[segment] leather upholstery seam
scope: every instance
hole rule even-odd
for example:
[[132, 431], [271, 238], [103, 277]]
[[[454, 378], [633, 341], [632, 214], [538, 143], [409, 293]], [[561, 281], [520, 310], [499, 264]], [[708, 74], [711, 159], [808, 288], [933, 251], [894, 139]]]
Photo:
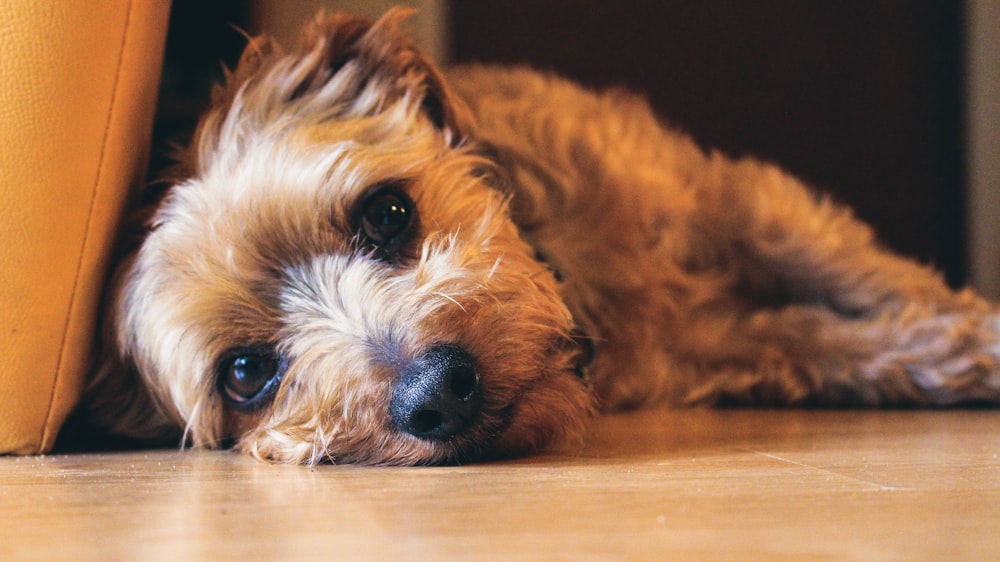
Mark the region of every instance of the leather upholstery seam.
[[49, 439], [53, 430], [50, 426], [55, 408], [55, 398], [61, 381], [64, 377], [64, 364], [67, 359], [67, 340], [69, 336], [70, 326], [80, 299], [78, 289], [83, 271], [83, 265], [91, 239], [92, 227], [101, 189], [101, 181], [106, 172], [106, 159], [109, 140], [116, 111], [116, 102], [119, 97], [119, 91], [127, 44], [131, 33], [134, 1], [129, 1], [126, 7], [125, 20], [115, 74], [113, 79], [106, 120], [98, 161], [98, 167], [94, 180], [91, 201], [86, 221], [68, 307], [63, 329], [55, 375], [49, 395], [48, 408], [41, 431], [38, 447], [40, 451]]

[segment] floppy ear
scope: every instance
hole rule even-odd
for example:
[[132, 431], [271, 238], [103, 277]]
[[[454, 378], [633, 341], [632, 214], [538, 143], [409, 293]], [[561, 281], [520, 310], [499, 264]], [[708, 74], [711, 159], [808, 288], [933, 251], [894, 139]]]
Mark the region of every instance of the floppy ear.
[[411, 9], [393, 8], [376, 21], [341, 13], [320, 13], [302, 30], [299, 45], [287, 55], [270, 39], [262, 37], [251, 39], [235, 70], [227, 75], [225, 86], [215, 88], [211, 109], [203, 119], [196, 134], [196, 158], [201, 162], [224, 134], [238, 121], [240, 128], [252, 128], [274, 118], [276, 111], [289, 111], [312, 115], [322, 113], [324, 119], [353, 118], [373, 115], [405, 96], [419, 101], [421, 110], [432, 123], [446, 135], [449, 143], [456, 146], [472, 130], [471, 112], [453, 95], [442, 74], [402, 29], [404, 23], [415, 11]]
[[460, 134], [469, 130], [471, 115], [465, 106], [453, 95], [442, 74], [427, 56], [402, 29], [404, 22], [417, 11], [398, 7], [388, 11], [375, 22], [344, 14], [320, 14], [304, 30], [299, 50], [302, 55], [320, 49], [325, 55], [325, 60], [318, 62], [321, 70], [306, 87], [319, 87], [352, 61], [357, 63], [371, 75], [392, 79], [396, 90], [422, 95], [422, 108], [438, 128], [451, 130]]
[[81, 404], [64, 429], [60, 437], [65, 443], [89, 446], [108, 446], [116, 437], [173, 446], [180, 442], [181, 436], [177, 421], [173, 420], [146, 385], [129, 358], [122, 353], [117, 331], [116, 311], [131, 258], [122, 263], [109, 281], [100, 335], [101, 346], [81, 398]]

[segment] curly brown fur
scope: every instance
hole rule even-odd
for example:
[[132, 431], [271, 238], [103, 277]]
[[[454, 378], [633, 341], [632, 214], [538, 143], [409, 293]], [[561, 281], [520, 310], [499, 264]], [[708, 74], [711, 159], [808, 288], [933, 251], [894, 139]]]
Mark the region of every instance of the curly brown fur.
[[185, 162], [188, 178], [174, 186], [152, 216], [143, 246], [122, 263], [111, 289], [107, 350], [89, 390], [92, 419], [116, 432], [149, 436], [177, 430], [194, 447], [230, 444], [257, 457], [279, 462], [436, 463], [518, 454], [579, 438], [592, 412], [651, 404], [936, 405], [1000, 402], [998, 308], [967, 291], [954, 294], [932, 271], [880, 249], [868, 227], [773, 165], [703, 152], [690, 138], [662, 126], [643, 100], [620, 91], [592, 93], [562, 79], [524, 69], [470, 67], [442, 75], [399, 29], [408, 12], [394, 9], [376, 23], [343, 15], [320, 15], [304, 32], [301, 46], [287, 55], [264, 38], [253, 41], [202, 120]]

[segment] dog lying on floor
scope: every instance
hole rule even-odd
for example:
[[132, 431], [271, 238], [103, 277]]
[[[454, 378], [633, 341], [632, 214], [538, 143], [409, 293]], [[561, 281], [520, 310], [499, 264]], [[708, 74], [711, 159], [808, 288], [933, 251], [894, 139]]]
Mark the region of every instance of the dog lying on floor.
[[304, 30], [300, 48], [286, 55], [266, 39], [252, 39], [236, 69], [216, 92], [181, 163], [181, 177], [151, 214], [141, 244], [121, 263], [111, 285], [105, 349], [82, 406], [91, 423], [119, 435], [176, 438], [194, 447], [230, 446], [269, 461], [291, 463], [434, 464], [522, 454], [580, 438], [586, 421], [597, 412], [657, 404], [866, 405], [947, 405], [1000, 402], [1000, 327], [997, 307], [968, 291], [953, 293], [932, 271], [880, 249], [868, 227], [772, 165], [703, 152], [690, 138], [662, 127], [643, 100], [618, 91], [593, 93], [558, 78], [522, 69], [472, 67], [441, 74], [399, 29], [409, 12], [395, 9], [375, 22], [340, 14], [320, 15]]

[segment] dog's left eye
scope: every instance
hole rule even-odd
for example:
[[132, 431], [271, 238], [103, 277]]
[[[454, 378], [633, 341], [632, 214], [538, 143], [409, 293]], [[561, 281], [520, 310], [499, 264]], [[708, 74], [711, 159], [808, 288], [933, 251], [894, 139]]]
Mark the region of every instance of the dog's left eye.
[[271, 352], [260, 350], [237, 350], [229, 354], [219, 365], [219, 384], [224, 398], [229, 404], [238, 409], [251, 409], [262, 404], [274, 395], [282, 374], [281, 361]]
[[378, 247], [388, 246], [399, 241], [411, 226], [414, 216], [414, 206], [411, 200], [394, 185], [390, 184], [379, 188], [362, 203], [359, 215], [360, 228], [369, 242]]

